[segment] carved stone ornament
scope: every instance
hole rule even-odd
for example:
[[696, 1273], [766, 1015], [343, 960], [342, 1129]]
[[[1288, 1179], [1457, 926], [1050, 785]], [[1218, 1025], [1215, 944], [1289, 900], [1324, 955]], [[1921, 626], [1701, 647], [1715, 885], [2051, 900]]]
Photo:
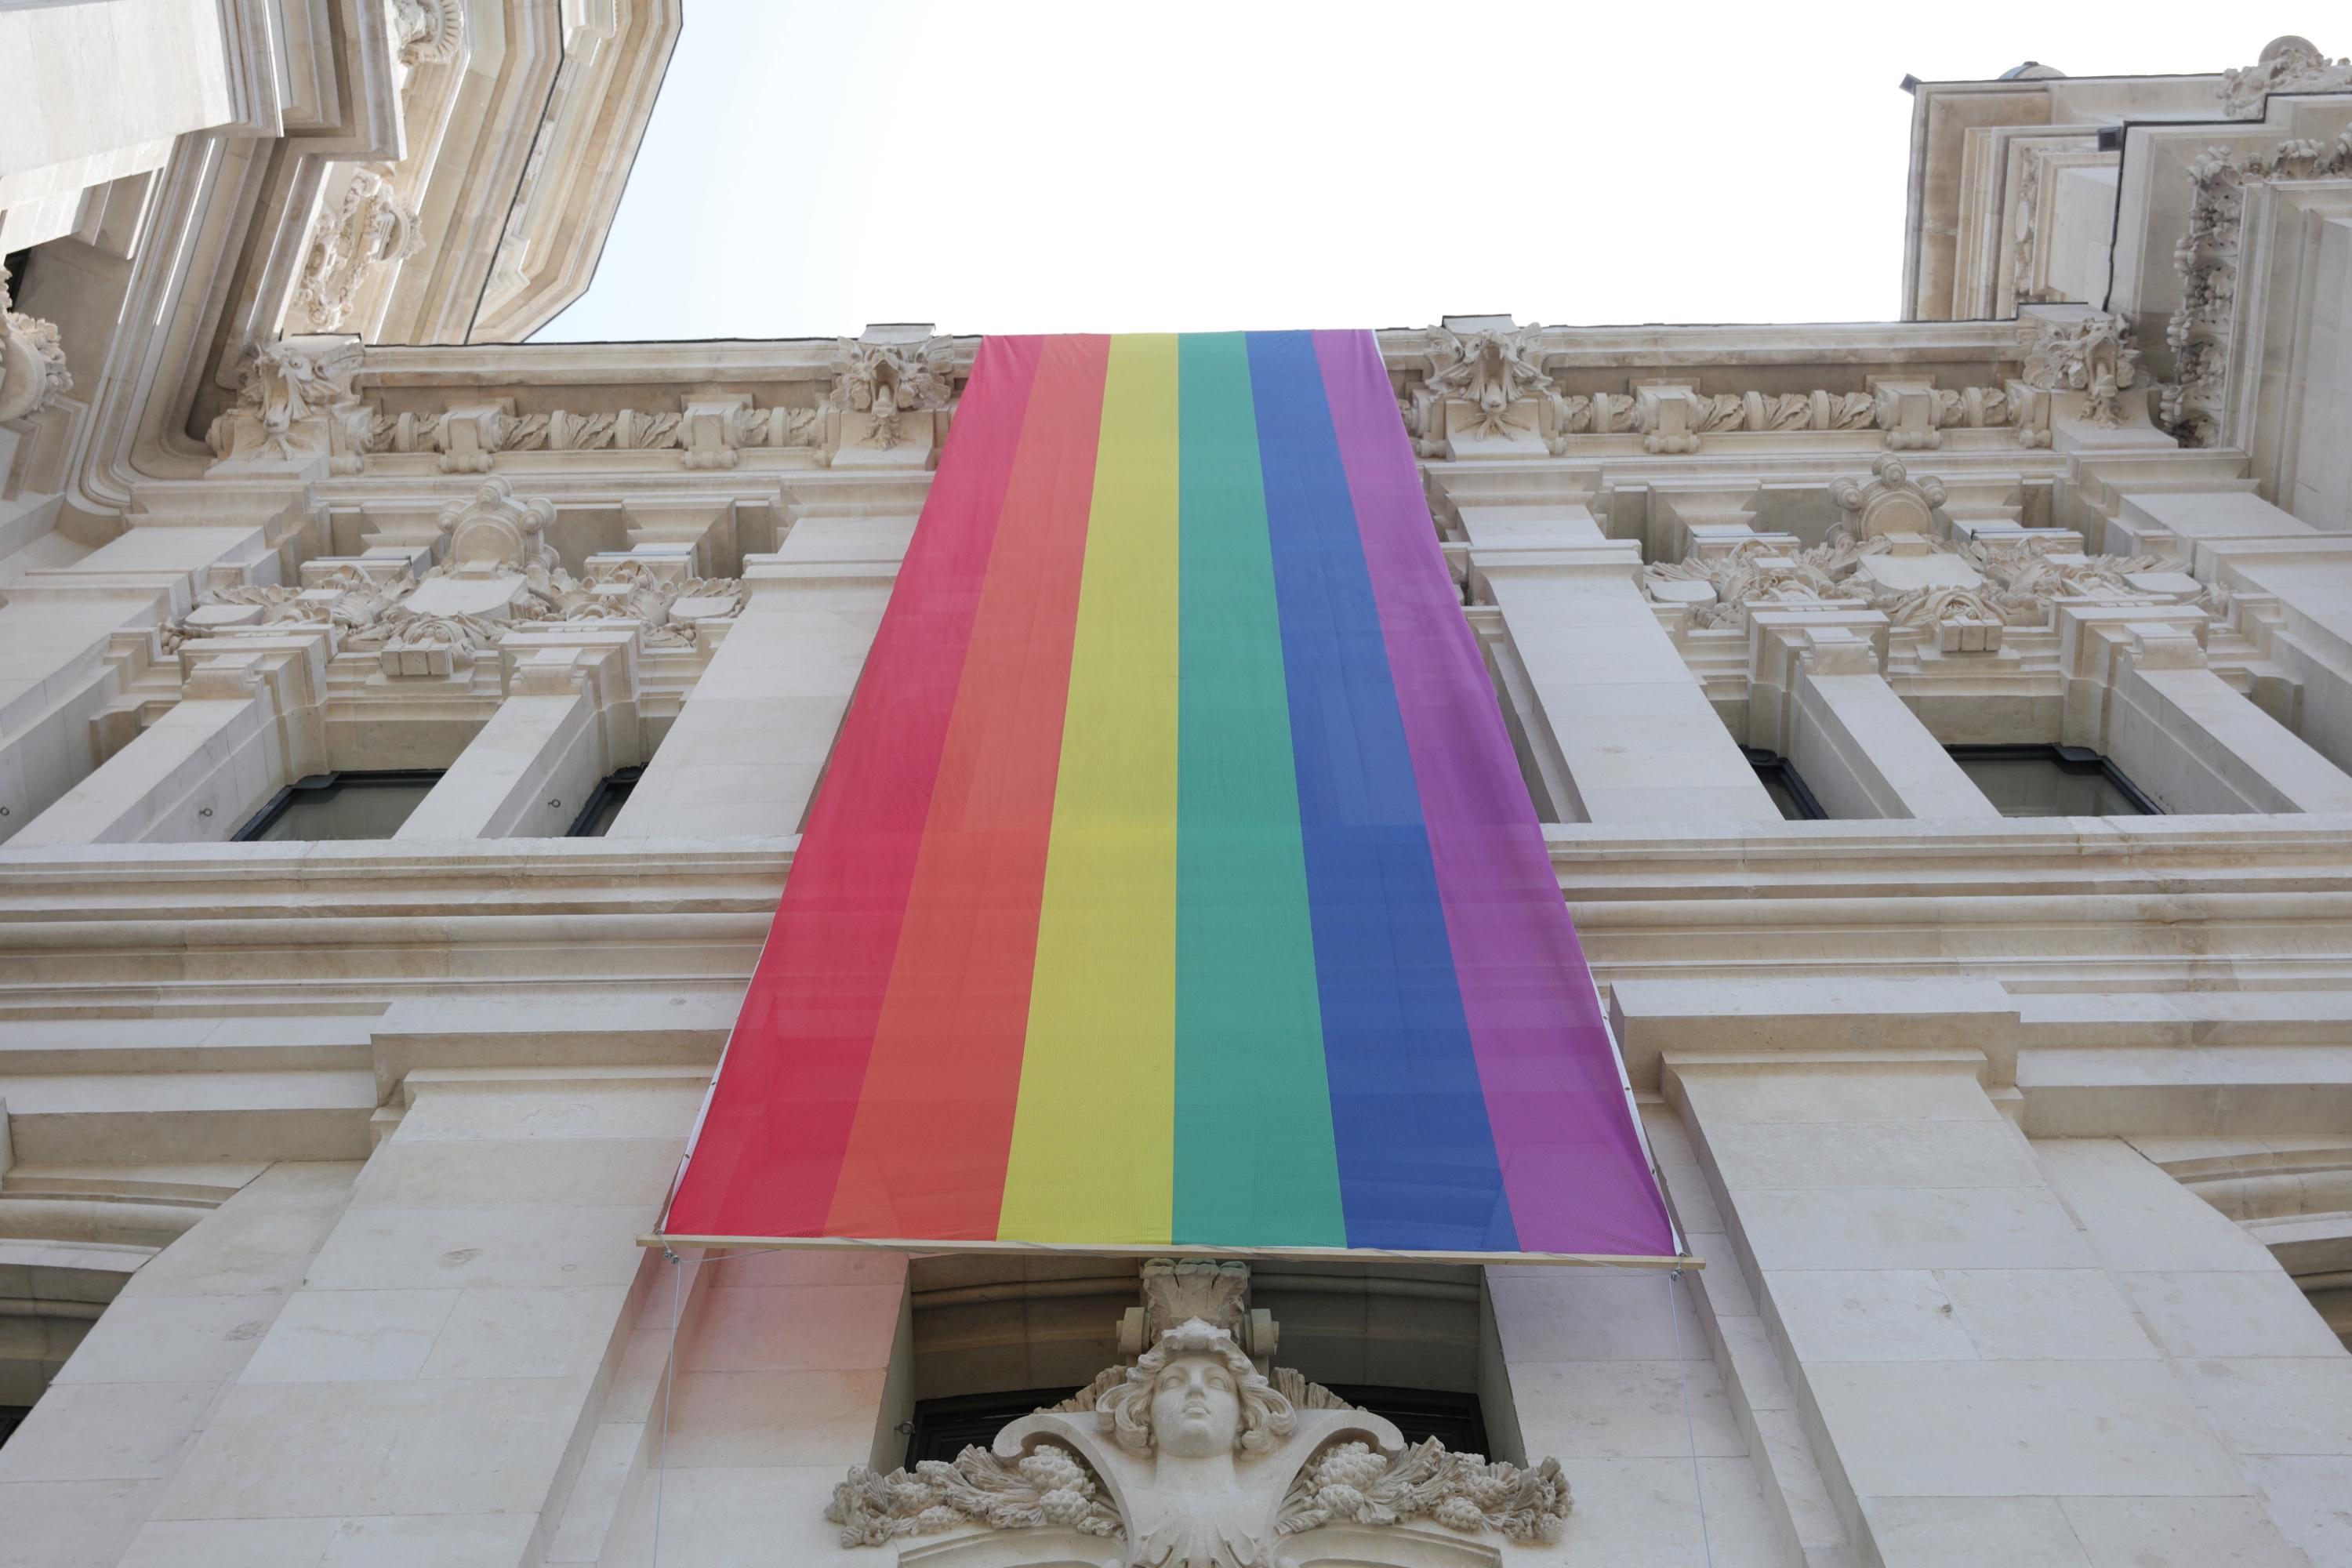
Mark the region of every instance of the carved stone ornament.
[[[336, 468], [341, 472], [361, 472], [373, 456], [436, 453], [459, 459], [458, 447], [471, 447], [474, 461], [504, 453], [677, 450], [687, 467], [729, 467], [731, 463], [695, 463], [685, 413], [626, 408], [614, 413], [575, 413], [560, 409], [540, 415], [495, 411], [491, 417], [475, 420], [467, 440], [457, 439], [457, 426], [469, 417], [461, 411], [390, 413], [373, 405], [354, 408], [336, 428]], [[728, 452], [759, 448], [815, 447], [824, 439], [824, 409], [783, 406], [756, 409], [747, 404], [726, 411], [721, 444]], [[451, 462], [444, 462], [444, 471], [459, 471]]]
[[691, 648], [702, 622], [727, 620], [740, 611], [746, 595], [740, 580], [692, 578], [682, 562], [591, 557], [592, 569], [577, 578], [563, 569], [543, 536], [556, 511], [546, 499], [516, 497], [503, 479], [493, 479], [441, 515], [446, 540], [441, 561], [418, 576], [403, 563], [363, 558], [306, 563], [300, 586], [232, 586], [211, 592], [164, 632], [167, 652], [192, 639], [320, 626], [332, 631], [336, 651], [377, 654], [387, 677], [446, 676], [465, 671], [517, 627], [597, 624], [635, 626], [646, 648]]
[[217, 458], [298, 458], [312, 454], [325, 437], [323, 427], [309, 431], [298, 428], [309, 421], [327, 419], [356, 405], [353, 381], [364, 363], [364, 352], [356, 338], [304, 336], [248, 347], [240, 367], [238, 397], [229, 411], [216, 417], [207, 429], [207, 443]]
[[1873, 477], [1867, 483], [1845, 478], [1832, 482], [1828, 492], [1861, 537], [1867, 538], [1888, 533], [1927, 534], [1933, 530], [1932, 510], [1944, 504], [1948, 494], [1941, 481], [1931, 477], [1914, 480], [1903, 460], [1890, 455], [1877, 458], [1872, 465]]
[[2216, 90], [2228, 118], [2236, 120], [2261, 119], [2264, 114], [2269, 95], [2352, 91], [2352, 59], [2330, 59], [2306, 39], [2291, 34], [2273, 40], [2263, 49], [2254, 67], [2225, 70], [2223, 85]]
[[2135, 574], [2166, 571], [2166, 563], [2154, 556], [2122, 557], [2081, 554], [2072, 533], [2037, 539], [2031, 531], [1959, 544], [1901, 531], [1835, 538], [1819, 546], [1790, 551], [1767, 540], [1746, 541], [1728, 552], [1643, 569], [1644, 588], [1656, 602], [1682, 604], [1701, 628], [1740, 626], [1753, 609], [1811, 605], [1839, 605], [1880, 611], [1894, 628], [1930, 633], [1948, 626], [1985, 627], [1990, 634], [1967, 646], [1969, 651], [1999, 649], [1999, 627], [2046, 628], [2055, 625], [2057, 601], [2071, 598], [2154, 605], [2178, 602], [2173, 595], [2151, 591], [2130, 581]]
[[1056, 1531], [1058, 1541], [1037, 1541], [1038, 1560], [1151, 1568], [1273, 1568], [1295, 1559], [1316, 1560], [1304, 1542], [1319, 1530], [1355, 1530], [1342, 1561], [1362, 1564], [1489, 1565], [1501, 1561], [1495, 1542], [1557, 1542], [1572, 1502], [1554, 1460], [1527, 1469], [1447, 1451], [1435, 1438], [1409, 1448], [1393, 1426], [1287, 1371], [1263, 1375], [1229, 1330], [1196, 1317], [1168, 1329], [1131, 1365], [1111, 1369], [1074, 1400], [1008, 1424], [987, 1450], [970, 1447], [952, 1463], [929, 1461], [886, 1475], [855, 1467], [825, 1510], [845, 1546], [878, 1546], [905, 1538], [965, 1532], [965, 1539], [923, 1549], [923, 1563], [974, 1563], [1005, 1560], [983, 1531]]
[[406, 259], [422, 250], [425, 240], [416, 209], [396, 192], [393, 165], [378, 163], [355, 168], [336, 210], [320, 214], [313, 227], [292, 298], [289, 317], [316, 332], [340, 331], [353, 313], [361, 289], [373, 269]]
[[905, 414], [948, 409], [954, 397], [953, 341], [934, 335], [916, 342], [875, 342], [843, 338], [833, 366], [835, 379], [828, 402], [835, 410], [867, 415], [866, 428], [857, 444], [883, 449], [894, 448], [905, 437], [901, 419]]
[[1424, 386], [1432, 397], [1465, 402], [1472, 412], [1471, 430], [1477, 437], [1495, 438], [1532, 429], [1528, 422], [1513, 416], [1513, 405], [1550, 393], [1553, 384], [1540, 363], [1540, 324], [1508, 330], [1484, 330], [1464, 334], [1441, 326], [1431, 330]]
[[2352, 174], [2352, 128], [2346, 129], [2332, 144], [2302, 139], [2279, 142], [2271, 153], [2234, 157], [2217, 148], [2192, 161], [2189, 172], [2194, 189], [2188, 230], [2175, 248], [2175, 269], [2181, 279], [2182, 302], [2167, 321], [2167, 342], [2176, 357], [2175, 383], [2164, 389], [2160, 401], [2161, 423], [2187, 447], [2210, 446], [2220, 437], [2231, 348], [2238, 267], [2243, 245], [2244, 188], [2262, 184], [2341, 178]]
[[40, 411], [71, 388], [72, 383], [58, 328], [53, 323], [13, 310], [8, 270], [0, 266], [0, 420], [22, 419]]
[[2083, 417], [2103, 428], [2115, 429], [2125, 425], [2123, 395], [2142, 384], [2142, 363], [2127, 322], [2113, 315], [2095, 311], [2072, 321], [2038, 318], [2034, 340], [2024, 366], [2023, 382], [2040, 390], [2084, 394]]
[[1942, 427], [2012, 428], [2022, 446], [2048, 445], [2034, 408], [2000, 387], [1926, 388], [1916, 409], [1870, 392], [1701, 392], [1688, 386], [1643, 384], [1629, 394], [1565, 392], [1538, 363], [1539, 326], [1460, 333], [1443, 327], [1430, 330], [1429, 369], [1422, 380], [1408, 382], [1399, 397], [1400, 416], [1420, 456], [1433, 460], [1456, 457], [1455, 441], [1508, 443], [1539, 438], [1550, 456], [1563, 456], [1576, 436], [1640, 436], [1646, 452], [1663, 455], [1696, 453], [1705, 436], [1730, 432], [1777, 433], [1885, 430], [1890, 447], [1939, 445]]
[[428, 62], [444, 63], [457, 58], [466, 44], [464, 0], [389, 0], [389, 11], [400, 61], [412, 66]]
[[559, 564], [556, 552], [544, 542], [544, 531], [556, 519], [553, 503], [542, 498], [516, 499], [506, 480], [494, 479], [480, 486], [472, 501], [453, 503], [441, 513], [440, 525], [448, 541], [443, 565], [450, 574], [473, 576], [527, 572], [535, 567], [552, 570]]

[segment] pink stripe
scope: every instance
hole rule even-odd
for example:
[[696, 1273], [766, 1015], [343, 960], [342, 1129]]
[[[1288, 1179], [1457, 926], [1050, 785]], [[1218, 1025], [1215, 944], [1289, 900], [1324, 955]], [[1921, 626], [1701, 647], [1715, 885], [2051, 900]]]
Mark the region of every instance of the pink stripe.
[[1369, 331], [1318, 331], [1314, 338], [1363, 545], [1433, 857], [1439, 892], [1500, 1165], [1520, 1244], [1528, 1250], [1661, 1256], [1674, 1251], [1671, 1227], [1635, 1130], [1594, 991], [1475, 638], [1453, 589], [1375, 338]]

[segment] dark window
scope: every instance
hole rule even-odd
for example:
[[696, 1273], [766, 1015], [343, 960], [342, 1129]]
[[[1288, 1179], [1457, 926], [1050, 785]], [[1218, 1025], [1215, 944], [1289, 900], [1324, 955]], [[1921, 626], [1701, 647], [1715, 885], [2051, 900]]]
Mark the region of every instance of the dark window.
[[1745, 753], [1758, 778], [1787, 820], [1820, 820], [1829, 816], [1786, 759], [1772, 752], [1750, 748]]
[[911, 1424], [905, 1464], [909, 1469], [925, 1459], [951, 1461], [968, 1446], [988, 1447], [998, 1431], [1012, 1421], [1069, 1398], [1078, 1390], [1065, 1388], [971, 1395], [918, 1401]]
[[1385, 1417], [1397, 1426], [1409, 1446], [1434, 1436], [1452, 1451], [1490, 1456], [1487, 1435], [1477, 1398], [1475, 1394], [1370, 1385], [1330, 1385], [1330, 1391], [1349, 1403]]
[[[909, 1428], [906, 1464], [908, 1468], [928, 1458], [951, 1462], [967, 1446], [988, 1447], [998, 1431], [1013, 1420], [1071, 1397], [1076, 1389], [1044, 1389], [919, 1401]], [[1487, 1454], [1487, 1436], [1478, 1402], [1474, 1394], [1377, 1386], [1331, 1385], [1331, 1392], [1349, 1403], [1385, 1417], [1396, 1425], [1409, 1445], [1436, 1436], [1452, 1451]]]
[[1956, 745], [1946, 748], [1965, 773], [2005, 816], [2114, 816], [2160, 814], [2160, 808], [2105, 758], [2085, 748], [2051, 745]]
[[0, 1446], [4, 1446], [30, 1412], [30, 1406], [8, 1405], [0, 1405]]
[[620, 769], [601, 782], [569, 830], [568, 837], [604, 837], [644, 773], [642, 766]]
[[310, 775], [282, 790], [234, 836], [234, 841], [305, 841], [386, 839], [393, 836], [443, 775], [439, 771], [346, 772]]

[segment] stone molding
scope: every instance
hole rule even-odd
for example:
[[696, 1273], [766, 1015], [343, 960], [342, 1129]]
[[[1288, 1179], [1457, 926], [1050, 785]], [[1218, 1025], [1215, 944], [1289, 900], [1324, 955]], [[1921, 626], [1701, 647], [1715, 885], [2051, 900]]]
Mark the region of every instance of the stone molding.
[[2048, 446], [2047, 409], [2016, 384], [1940, 389], [1926, 380], [1874, 377], [1868, 391], [1700, 392], [1687, 380], [1634, 380], [1629, 392], [1570, 392], [1547, 366], [1544, 327], [1533, 325], [1456, 330], [1447, 325], [1430, 329], [1418, 380], [1409, 379], [1399, 397], [1400, 414], [1421, 458], [1435, 460], [1484, 457], [1566, 456], [1579, 437], [1637, 436], [1650, 455], [1695, 455], [1709, 434], [1780, 435], [1878, 430], [1890, 449], [1937, 448], [1947, 428], [2007, 429], [2026, 447]]
[[2188, 172], [2193, 189], [2188, 226], [2174, 252], [2174, 268], [2181, 281], [2182, 301], [2168, 320], [2166, 338], [2175, 356], [2174, 382], [2162, 390], [2159, 423], [2189, 447], [2218, 445], [2225, 432], [2227, 387], [2232, 350], [2249, 189], [2270, 184], [2342, 178], [2352, 174], [2352, 128], [2347, 128], [2329, 144], [2308, 139], [2278, 142], [2270, 151], [2233, 156], [2226, 148], [2213, 148], [2192, 162]]

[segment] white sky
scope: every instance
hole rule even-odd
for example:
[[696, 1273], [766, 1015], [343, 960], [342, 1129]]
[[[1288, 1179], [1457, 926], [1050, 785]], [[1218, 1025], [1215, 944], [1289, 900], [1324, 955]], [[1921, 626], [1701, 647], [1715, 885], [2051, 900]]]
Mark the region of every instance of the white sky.
[[2078, 75], [2210, 71], [2250, 64], [2271, 37], [2294, 30], [2340, 54], [2352, 41], [2311, 31], [2345, 14], [2326, 1], [1997, 6], [1563, 0], [1264, 0], [1235, 5], [1116, 0], [687, 0], [685, 28], [592, 289], [540, 342], [833, 336], [880, 321], [928, 321], [952, 333], [1425, 325], [1444, 313], [1498, 312], [1550, 323], [1875, 320], [1896, 316], [1911, 99], [1898, 81], [1991, 78], [2030, 58]]

